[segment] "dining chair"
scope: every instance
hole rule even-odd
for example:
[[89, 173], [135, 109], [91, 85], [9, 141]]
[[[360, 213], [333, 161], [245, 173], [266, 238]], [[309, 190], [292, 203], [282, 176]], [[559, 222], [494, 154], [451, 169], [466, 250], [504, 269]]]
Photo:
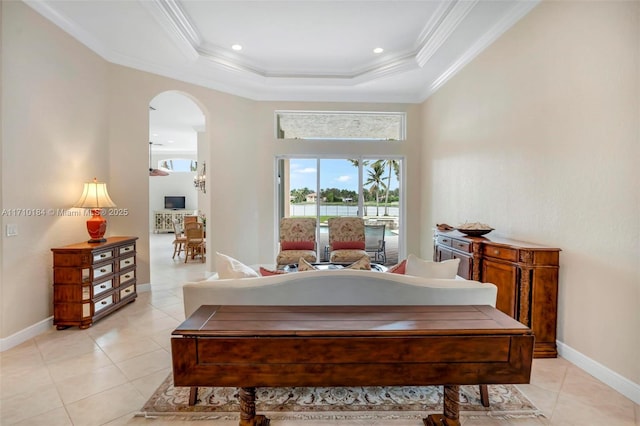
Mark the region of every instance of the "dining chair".
[[189, 258], [194, 259], [199, 254], [203, 263], [205, 259], [205, 247], [206, 247], [204, 235], [204, 225], [198, 221], [194, 223], [187, 223], [184, 230], [186, 239], [185, 248], [185, 262], [186, 264]]
[[187, 239], [183, 232], [180, 222], [176, 218], [172, 221], [174, 233], [174, 239], [173, 241], [174, 249], [172, 258], [173, 260], [177, 254], [179, 256], [182, 251], [185, 251], [185, 246]]

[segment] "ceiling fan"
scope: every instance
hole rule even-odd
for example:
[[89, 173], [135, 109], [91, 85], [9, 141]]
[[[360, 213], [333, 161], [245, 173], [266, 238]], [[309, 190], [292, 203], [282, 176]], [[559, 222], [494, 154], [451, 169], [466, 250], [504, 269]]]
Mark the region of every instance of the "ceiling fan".
[[168, 172], [160, 169], [154, 168], [152, 166], [152, 148], [153, 142], [149, 141], [149, 176], [168, 176], [169, 174]]

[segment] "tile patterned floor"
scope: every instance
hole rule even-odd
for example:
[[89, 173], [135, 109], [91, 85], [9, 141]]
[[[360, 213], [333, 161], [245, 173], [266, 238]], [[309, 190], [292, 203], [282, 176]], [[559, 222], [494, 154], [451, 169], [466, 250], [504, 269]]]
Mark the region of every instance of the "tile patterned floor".
[[[168, 421], [153, 419], [134, 418], [133, 414], [139, 409], [170, 371], [169, 334], [184, 319], [180, 283], [205, 278], [205, 269], [202, 263], [183, 263], [184, 258], [172, 260], [172, 235], [152, 235], [152, 291], [140, 293], [136, 301], [98, 322], [85, 331], [75, 328], [59, 331], [52, 327], [50, 331], [0, 354], [0, 425], [58, 426], [127, 425], [176, 426], [206, 424], [202, 422]], [[640, 426], [640, 407], [564, 359], [535, 359], [531, 384], [519, 386], [544, 414], [542, 418], [513, 419], [463, 418], [463, 426], [528, 425], [587, 426], [591, 425]], [[422, 424], [405, 421], [395, 422], [306, 422], [305, 426], [336, 425], [405, 426]], [[295, 422], [287, 421], [273, 422], [273, 426], [293, 426]], [[215, 422], [219, 426], [238, 425], [235, 421]]]

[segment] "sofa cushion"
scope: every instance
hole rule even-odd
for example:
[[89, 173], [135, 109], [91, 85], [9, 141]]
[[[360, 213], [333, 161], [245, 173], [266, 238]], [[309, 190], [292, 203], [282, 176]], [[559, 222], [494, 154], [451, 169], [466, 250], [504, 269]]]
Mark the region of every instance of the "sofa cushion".
[[345, 267], [345, 269], [364, 270], [370, 270], [371, 268], [370, 259], [368, 255], [364, 256], [359, 260]]
[[407, 260], [405, 259], [399, 263], [388, 268], [387, 272], [390, 273], [401, 274], [405, 274], [406, 270], [406, 266]]
[[414, 255], [410, 254], [407, 258], [405, 274], [427, 278], [452, 279], [456, 277], [460, 260], [461, 259], [452, 259], [440, 262], [429, 261], [421, 259]]
[[300, 272], [317, 270], [317, 268], [303, 258], [300, 258], [298, 262], [298, 266], [297, 271]]
[[216, 257], [215, 262], [216, 266], [216, 270], [220, 279], [237, 278], [259, 277], [260, 276], [255, 270], [235, 259], [229, 256], [216, 252]]
[[261, 276], [267, 276], [284, 274], [288, 273], [283, 270], [278, 270], [268, 269], [264, 267], [260, 266], [259, 271]]
[[281, 241], [281, 250], [315, 250], [315, 241]]

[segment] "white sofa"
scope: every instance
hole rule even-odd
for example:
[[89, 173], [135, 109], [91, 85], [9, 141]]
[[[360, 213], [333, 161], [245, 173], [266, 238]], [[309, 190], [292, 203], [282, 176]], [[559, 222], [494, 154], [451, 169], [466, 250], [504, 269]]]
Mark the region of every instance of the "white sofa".
[[185, 283], [183, 289], [185, 314], [188, 318], [200, 305], [396, 305], [485, 305], [496, 306], [497, 288], [494, 284], [458, 279], [437, 279], [383, 272], [341, 269], [308, 271], [252, 278], [219, 279], [216, 274], [204, 281]]

